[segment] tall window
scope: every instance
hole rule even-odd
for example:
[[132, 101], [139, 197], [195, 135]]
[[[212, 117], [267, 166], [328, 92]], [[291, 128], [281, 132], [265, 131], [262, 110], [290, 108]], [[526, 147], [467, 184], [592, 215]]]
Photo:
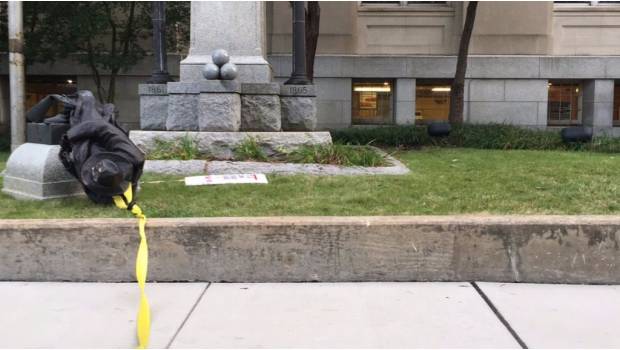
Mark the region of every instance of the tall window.
[[389, 124], [393, 123], [393, 101], [394, 81], [390, 79], [367, 79], [361, 80], [355, 79], [353, 83], [352, 110], [352, 124]]
[[450, 105], [450, 91], [451, 82], [442, 80], [428, 81], [418, 80], [416, 83], [416, 123], [421, 123], [423, 124], [434, 121], [444, 121], [448, 120], [448, 117]]
[[566, 125], [581, 124], [582, 114], [582, 88], [581, 83], [576, 82], [554, 81], [550, 81], [548, 84], [548, 125]]

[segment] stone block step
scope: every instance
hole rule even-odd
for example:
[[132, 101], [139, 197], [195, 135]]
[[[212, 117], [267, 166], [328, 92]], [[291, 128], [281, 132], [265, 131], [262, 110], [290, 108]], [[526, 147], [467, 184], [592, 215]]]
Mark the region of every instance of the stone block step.
[[[271, 282], [323, 281], [328, 282], [357, 281], [475, 281], [553, 283], [590, 283], [609, 284], [620, 283], [618, 239], [620, 234], [620, 216], [415, 216], [411, 217], [305, 217], [149, 219], [147, 228], [150, 250], [149, 278], [154, 281]], [[134, 262], [138, 241], [136, 221], [132, 219], [82, 219], [78, 220], [0, 220], [0, 280], [55, 281], [134, 281]]]
[[303, 145], [327, 145], [332, 143], [331, 135], [328, 131], [318, 132], [202, 132], [180, 131], [145, 131], [135, 130], [130, 132], [130, 139], [148, 155], [151, 152], [156, 148], [157, 140], [168, 142], [180, 141], [182, 138], [187, 137], [194, 140], [199, 152], [208, 154], [219, 159], [231, 159], [234, 154], [234, 149], [244, 141], [249, 138], [256, 140], [259, 145], [269, 154], [275, 153], [279, 150], [286, 149], [291, 150], [299, 147]]

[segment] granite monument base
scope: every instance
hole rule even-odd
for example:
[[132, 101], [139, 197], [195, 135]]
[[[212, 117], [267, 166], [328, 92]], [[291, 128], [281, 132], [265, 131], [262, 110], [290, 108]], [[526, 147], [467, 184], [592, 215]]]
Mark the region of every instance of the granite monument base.
[[314, 85], [282, 85], [280, 96], [282, 117], [282, 129], [286, 131], [312, 131], [316, 129], [317, 119], [316, 98], [316, 94]]
[[150, 131], [132, 130], [129, 135], [131, 140], [144, 152], [148, 155], [157, 148], [157, 141], [172, 142], [179, 142], [183, 138], [188, 137], [193, 140], [196, 144], [197, 149], [200, 154], [207, 155], [216, 159], [225, 160], [233, 159], [235, 149], [246, 140], [249, 138], [254, 139], [267, 155], [271, 155], [285, 151], [292, 151], [302, 146], [321, 145], [328, 145], [332, 144], [331, 134], [325, 131], [323, 132], [193, 132], [171, 131]]
[[228, 91], [218, 91], [218, 89], [203, 89], [200, 94], [198, 106], [198, 123], [200, 131], [239, 131], [241, 123], [241, 99], [238, 87], [235, 89], [228, 89]]
[[50, 123], [27, 123], [27, 143], [34, 143], [52, 145], [59, 145], [62, 137], [70, 128], [70, 124]]
[[197, 87], [191, 84], [172, 82], [167, 83], [168, 99], [166, 126], [166, 130], [183, 130], [198, 131], [198, 103], [200, 91]]
[[58, 157], [60, 146], [31, 143], [25, 143], [13, 151], [7, 162], [3, 183], [3, 192], [17, 199], [36, 200], [42, 200], [75, 196], [84, 194], [81, 184], [70, 174], [65, 169]]
[[280, 86], [276, 83], [256, 84], [247, 83], [242, 85], [241, 106], [241, 131], [281, 131], [281, 110], [279, 94], [280, 90]]
[[140, 106], [140, 128], [144, 130], [166, 130], [166, 124], [168, 112], [168, 101], [167, 84], [139, 84]]

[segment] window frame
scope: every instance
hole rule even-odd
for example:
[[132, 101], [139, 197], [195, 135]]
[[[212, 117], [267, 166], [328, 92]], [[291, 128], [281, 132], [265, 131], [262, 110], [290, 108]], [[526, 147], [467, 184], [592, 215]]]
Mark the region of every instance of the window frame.
[[620, 10], [620, 1], [609, 1], [604, 0], [600, 1], [580, 1], [576, 2], [570, 1], [554, 1], [553, 4], [554, 11], [560, 11], [577, 12], [582, 11], [586, 12], [591, 11], [591, 12], [604, 11], [616, 11]]
[[[422, 79], [416, 79], [416, 84], [414, 94], [416, 103], [414, 113], [415, 119], [415, 123], [421, 125], [426, 125], [439, 120], [418, 119], [417, 111], [419, 98], [417, 93], [418, 87], [423, 86], [452, 86], [453, 79], [447, 78], [432, 78], [428, 79], [424, 78]], [[450, 92], [448, 92], [448, 114], [445, 120], [447, 121], [449, 117], [449, 110], [451, 102], [450, 97]]]
[[[547, 81], [548, 86], [547, 99], [547, 115], [546, 120], [547, 122], [547, 126], [579, 126], [583, 125], [583, 102], [584, 80], [574, 80], [552, 79]], [[549, 97], [550, 92], [550, 88], [552, 84], [563, 85], [576, 85], [579, 90], [577, 97], [577, 107], [578, 107], [576, 120], [569, 119], [569, 120], [550, 120], [551, 112], [551, 101]]]
[[[351, 81], [350, 92], [351, 90], [351, 112], [350, 117], [352, 126], [387, 126], [396, 124], [396, 90], [397, 78], [352, 78]], [[355, 121], [354, 110], [355, 99], [354, 97], [355, 93], [354, 89], [356, 83], [383, 83], [387, 81], [391, 82], [391, 87], [392, 87], [390, 104], [391, 110], [391, 115], [389, 121], [382, 123], [362, 123]]]
[[425, 1], [416, 2], [410, 1], [381, 1], [372, 2], [358, 1], [358, 11], [406, 11], [422, 11], [420, 12], [437, 11], [439, 12], [448, 11], [454, 12], [454, 7], [451, 1], [440, 2], [434, 1], [425, 2]]

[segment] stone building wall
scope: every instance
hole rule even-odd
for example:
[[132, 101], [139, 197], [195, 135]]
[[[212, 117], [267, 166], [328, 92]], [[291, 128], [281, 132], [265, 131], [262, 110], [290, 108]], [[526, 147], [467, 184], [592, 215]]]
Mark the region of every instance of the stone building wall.
[[[479, 3], [470, 50], [471, 55], [620, 55], [620, 31], [618, 24], [620, 17], [620, 4], [608, 4], [602, 3], [592, 6], [584, 3], [568, 4], [555, 4], [551, 1], [533, 2], [518, 1], [514, 2], [489, 2]], [[365, 4], [358, 2], [333, 1], [321, 3], [321, 22], [318, 54], [377, 55], [456, 55], [464, 19], [466, 2], [448, 2], [444, 4], [423, 3], [402, 5], [386, 3], [380, 4]], [[268, 51], [272, 54], [291, 53], [291, 10], [288, 2], [274, 2], [267, 7], [267, 19]]]
[[[465, 95], [465, 121], [475, 123], [506, 123], [535, 128], [547, 128], [548, 88], [550, 81], [576, 81], [583, 87], [582, 110], [582, 125], [594, 127], [599, 133], [620, 134], [620, 127], [614, 127], [612, 121], [615, 81], [620, 79], [620, 57], [524, 56], [470, 56], [468, 68]], [[315, 83], [317, 87], [317, 112], [319, 129], [337, 129], [351, 126], [352, 80], [358, 78], [374, 78], [393, 79], [395, 83], [395, 124], [410, 124], [415, 118], [415, 87], [417, 80], [448, 79], [453, 78], [456, 58], [452, 56], [356, 56], [322, 55], [317, 57], [315, 67]], [[290, 55], [271, 55], [269, 59], [277, 79], [283, 81], [290, 73]]]

